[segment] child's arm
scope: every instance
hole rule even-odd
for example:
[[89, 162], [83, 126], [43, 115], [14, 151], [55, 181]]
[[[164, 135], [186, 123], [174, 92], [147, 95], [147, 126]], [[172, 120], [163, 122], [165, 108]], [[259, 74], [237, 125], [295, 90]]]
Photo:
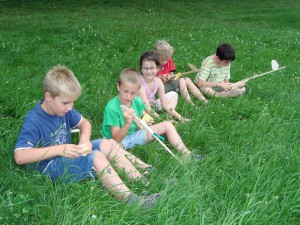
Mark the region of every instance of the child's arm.
[[164, 74], [160, 76], [157, 77], [164, 83], [164, 84], [168, 82], [169, 80], [170, 82], [170, 78], [171, 74]]
[[143, 101], [146, 107], [145, 112], [146, 110], [146, 113], [155, 117], [159, 117], [159, 115], [152, 109], [149, 101], [146, 94], [146, 91], [143, 85], [142, 85], [140, 89], [139, 90], [138, 95]]
[[230, 90], [232, 85], [229, 81], [230, 80], [225, 80], [221, 82], [212, 82], [204, 81], [200, 79], [199, 79], [197, 83], [197, 86], [200, 87], [209, 87], [213, 88], [215, 87], [219, 87], [226, 91]]
[[80, 131], [80, 135], [79, 144], [88, 143], [90, 143], [90, 139], [91, 135], [92, 127], [89, 121], [86, 119], [82, 117], [82, 119], [78, 125], [76, 126], [78, 127]]
[[146, 113], [151, 114], [151, 106], [146, 94], [146, 91], [143, 85], [141, 85], [141, 88], [139, 90], [138, 95], [142, 100], [144, 103], [146, 107], [145, 109]]
[[114, 126], [110, 126], [111, 134], [112, 134], [112, 138], [119, 143], [122, 141], [127, 134], [131, 124], [133, 121], [133, 117], [135, 114], [134, 110], [131, 108], [130, 108], [123, 113], [125, 120], [125, 124], [121, 127]]
[[91, 135], [92, 127], [89, 121], [83, 117], [82, 118], [82, 119], [78, 125], [76, 126], [78, 127], [80, 131], [80, 135], [79, 142], [78, 144], [80, 145], [84, 144], [87, 151], [90, 151], [86, 153], [88, 154], [92, 152], [92, 145], [90, 139]]
[[19, 149], [15, 151], [14, 156], [15, 160], [17, 164], [26, 164], [38, 162], [46, 159], [53, 158], [59, 156], [74, 158], [78, 157], [86, 153], [81, 152], [83, 151], [82, 147], [77, 145], [71, 144], [61, 144], [63, 145], [58, 145], [45, 147], [41, 148], [33, 148]]
[[153, 125], [154, 124], [154, 120], [149, 114], [144, 111], [142, 114], [142, 120], [149, 126]]
[[158, 81], [158, 90], [157, 92], [162, 105], [162, 106], [167, 113], [176, 118], [179, 120], [185, 120], [185, 118], [180, 115], [175, 109], [175, 108], [170, 107], [166, 97], [165, 92], [164, 86], [162, 82], [163, 81]]

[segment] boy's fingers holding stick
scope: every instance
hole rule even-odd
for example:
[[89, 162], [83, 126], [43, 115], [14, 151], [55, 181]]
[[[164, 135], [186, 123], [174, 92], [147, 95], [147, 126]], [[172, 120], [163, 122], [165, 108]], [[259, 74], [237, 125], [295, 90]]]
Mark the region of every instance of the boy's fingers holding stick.
[[81, 147], [79, 145], [69, 144], [65, 144], [64, 147], [63, 152], [62, 150], [62, 155], [63, 157], [74, 158], [78, 157], [82, 155], [81, 151]]
[[219, 86], [225, 90], [226, 91], [232, 90], [231, 89], [231, 84], [229, 83], [224, 82], [220, 82]]
[[127, 124], [131, 124], [133, 120], [134, 115], [135, 117], [135, 113], [134, 109], [130, 108], [129, 107], [126, 111], [125, 110], [123, 114], [125, 119], [125, 120]]
[[80, 147], [80, 152], [82, 156], [86, 156], [86, 155], [91, 153], [92, 151], [92, 145], [89, 141], [89, 143], [85, 143], [77, 145]]

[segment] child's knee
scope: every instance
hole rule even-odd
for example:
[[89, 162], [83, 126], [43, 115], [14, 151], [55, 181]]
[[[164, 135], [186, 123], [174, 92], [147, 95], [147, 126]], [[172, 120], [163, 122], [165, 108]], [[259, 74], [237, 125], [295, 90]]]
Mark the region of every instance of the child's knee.
[[185, 82], [188, 84], [189, 84], [193, 83], [190, 78], [185, 78]]
[[214, 95], [215, 93], [215, 92], [212, 88], [206, 87], [203, 91], [204, 94], [209, 95]]
[[95, 158], [102, 160], [106, 160], [107, 161], [105, 154], [103, 154], [103, 153], [99, 151], [95, 151], [94, 159]]
[[168, 121], [164, 121], [162, 125], [164, 128], [165, 126], [166, 131], [167, 130], [175, 129], [175, 128], [172, 122]]
[[101, 148], [99, 149], [105, 152], [112, 149], [113, 147], [117, 145], [117, 142], [112, 139], [103, 139], [101, 142], [99, 147]]
[[180, 88], [181, 86], [185, 87], [186, 86], [186, 82], [185, 79], [180, 78], [179, 80], [179, 84]]

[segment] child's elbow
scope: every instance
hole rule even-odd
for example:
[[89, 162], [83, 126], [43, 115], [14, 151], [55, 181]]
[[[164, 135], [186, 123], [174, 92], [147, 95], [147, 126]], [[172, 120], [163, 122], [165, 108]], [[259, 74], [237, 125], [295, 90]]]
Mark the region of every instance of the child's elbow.
[[121, 141], [117, 136], [112, 136], [112, 139], [118, 143], [121, 143], [122, 139]]
[[25, 164], [24, 160], [23, 159], [21, 151], [23, 150], [19, 150], [14, 153], [14, 157], [16, 164], [21, 165]]

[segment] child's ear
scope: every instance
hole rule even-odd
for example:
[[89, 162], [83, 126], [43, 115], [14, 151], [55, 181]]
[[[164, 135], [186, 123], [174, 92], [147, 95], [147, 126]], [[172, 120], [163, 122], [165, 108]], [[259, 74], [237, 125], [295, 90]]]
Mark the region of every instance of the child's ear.
[[49, 92], [45, 92], [45, 100], [48, 101], [52, 100], [53, 99], [50, 93]]
[[120, 91], [120, 86], [118, 82], [117, 85], [117, 90]]

